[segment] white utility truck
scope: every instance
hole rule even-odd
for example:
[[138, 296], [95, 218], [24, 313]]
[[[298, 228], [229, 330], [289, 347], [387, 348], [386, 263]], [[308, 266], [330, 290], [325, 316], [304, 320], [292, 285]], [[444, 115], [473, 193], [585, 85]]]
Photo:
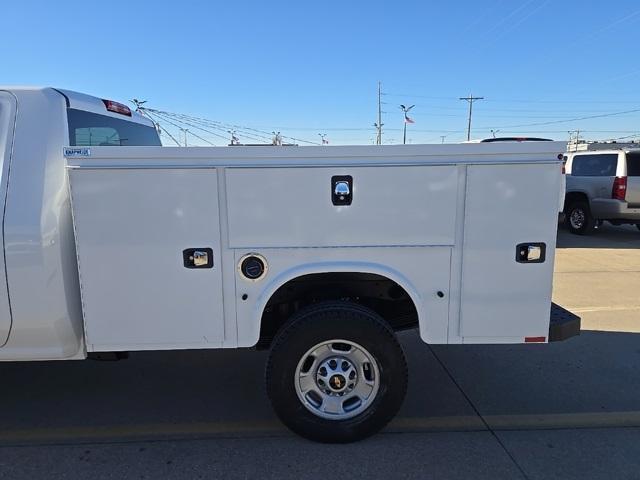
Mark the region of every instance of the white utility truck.
[[0, 361], [83, 359], [102, 355], [123, 356], [127, 351], [253, 347], [272, 349], [266, 370], [267, 392], [278, 415], [291, 430], [314, 440], [347, 443], [380, 430], [398, 412], [407, 388], [407, 364], [394, 332], [417, 327], [423, 341], [434, 344], [549, 342], [579, 334], [579, 318], [551, 304], [552, 278], [562, 176], [561, 161], [564, 143], [542, 142], [388, 146], [162, 148], [153, 122], [122, 104], [52, 88], [0, 88], [0, 149], [3, 228], [0, 250]]

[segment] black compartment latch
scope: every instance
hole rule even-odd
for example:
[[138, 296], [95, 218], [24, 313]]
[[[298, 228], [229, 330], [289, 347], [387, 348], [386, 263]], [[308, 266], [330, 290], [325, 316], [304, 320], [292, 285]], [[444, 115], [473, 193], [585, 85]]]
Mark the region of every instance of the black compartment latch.
[[517, 245], [516, 250], [516, 261], [519, 263], [542, 263], [545, 261], [546, 249], [546, 243], [523, 243]]
[[210, 248], [190, 248], [183, 250], [183, 260], [185, 268], [196, 269], [213, 268], [213, 250]]

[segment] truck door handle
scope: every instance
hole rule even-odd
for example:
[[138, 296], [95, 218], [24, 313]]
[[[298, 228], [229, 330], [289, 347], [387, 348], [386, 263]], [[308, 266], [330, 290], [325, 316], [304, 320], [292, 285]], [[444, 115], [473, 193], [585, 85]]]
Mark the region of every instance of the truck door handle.
[[213, 250], [210, 248], [190, 248], [183, 250], [183, 262], [185, 267], [191, 269], [213, 268]]
[[545, 261], [546, 247], [546, 243], [523, 243], [516, 246], [516, 261], [519, 263], [542, 263]]
[[352, 176], [333, 176], [331, 179], [331, 196], [333, 205], [351, 205], [353, 197], [353, 180]]

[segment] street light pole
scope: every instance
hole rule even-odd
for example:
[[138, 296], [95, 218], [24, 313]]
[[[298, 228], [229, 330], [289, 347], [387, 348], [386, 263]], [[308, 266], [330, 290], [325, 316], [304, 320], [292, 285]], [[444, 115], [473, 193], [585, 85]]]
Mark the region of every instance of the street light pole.
[[414, 123], [407, 115], [407, 113], [416, 105], [412, 105], [408, 107], [405, 107], [407, 106], [400, 104], [400, 108], [403, 112], [404, 118], [403, 139], [403, 144], [406, 144], [406, 139], [407, 123]]

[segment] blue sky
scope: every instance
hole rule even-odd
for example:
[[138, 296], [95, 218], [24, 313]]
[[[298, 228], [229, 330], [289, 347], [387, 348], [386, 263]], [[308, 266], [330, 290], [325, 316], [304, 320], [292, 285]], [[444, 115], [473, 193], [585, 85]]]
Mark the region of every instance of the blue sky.
[[[383, 82], [384, 143], [401, 142], [403, 119], [398, 104], [416, 104], [408, 131], [409, 141], [415, 143], [464, 140], [468, 104], [456, 98], [472, 93], [486, 98], [474, 104], [473, 138], [491, 136], [490, 129], [499, 129], [498, 135], [537, 135], [566, 140], [568, 130], [582, 129], [584, 138], [601, 139], [640, 134], [640, 112], [571, 121], [566, 120], [640, 109], [640, 65], [636, 57], [640, 38], [640, 3], [636, 0], [585, 1], [567, 0], [331, 1], [316, 2], [292, 1], [113, 1], [109, 2], [4, 0], [0, 33], [0, 84], [26, 84], [58, 86], [123, 101], [136, 97], [146, 99], [151, 108], [189, 114], [224, 122], [316, 141], [323, 132], [332, 144], [372, 142], [375, 136], [377, 81]], [[223, 141], [199, 131], [200, 135], [220, 145]]]

